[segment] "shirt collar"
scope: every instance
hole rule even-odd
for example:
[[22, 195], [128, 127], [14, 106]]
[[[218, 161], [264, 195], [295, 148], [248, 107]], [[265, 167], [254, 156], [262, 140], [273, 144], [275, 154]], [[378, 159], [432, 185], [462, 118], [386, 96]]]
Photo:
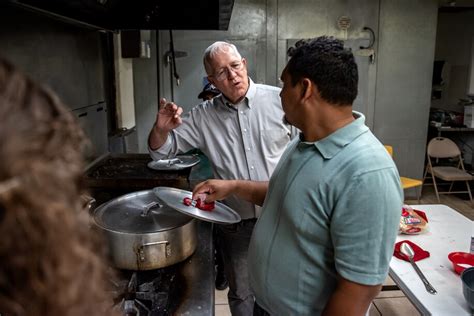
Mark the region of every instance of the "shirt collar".
[[[242, 103], [250, 108], [251, 108], [254, 99], [257, 91], [256, 87], [254, 83], [250, 77], [248, 77], [249, 83], [249, 87], [245, 96], [241, 102], [238, 104]], [[221, 94], [222, 100], [224, 104], [225, 105], [230, 108], [234, 110], [236, 110], [236, 105], [231, 103], [223, 94]]]
[[255, 98], [257, 91], [256, 86], [250, 77], [248, 77], [249, 83], [249, 88], [247, 92], [246, 97], [248, 101], [247, 104], [249, 108], [251, 108], [255, 99]]
[[[352, 142], [361, 135], [370, 130], [365, 124], [365, 116], [361, 113], [354, 111], [352, 111], [355, 120], [349, 124], [339, 129], [325, 138], [313, 143], [301, 142], [304, 147], [314, 145], [325, 159], [330, 159], [333, 157], [347, 145]], [[301, 134], [300, 137], [301, 140]]]

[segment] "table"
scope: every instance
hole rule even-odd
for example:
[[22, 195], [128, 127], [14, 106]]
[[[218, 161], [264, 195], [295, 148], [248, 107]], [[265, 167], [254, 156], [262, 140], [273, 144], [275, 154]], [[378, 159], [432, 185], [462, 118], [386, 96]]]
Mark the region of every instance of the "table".
[[423, 315], [472, 315], [470, 310], [463, 296], [461, 278], [453, 271], [451, 263], [447, 257], [450, 252], [458, 251], [469, 252], [470, 248], [471, 235], [473, 231], [473, 222], [448, 206], [444, 205], [413, 205], [412, 208], [424, 211], [427, 215], [429, 223], [429, 231], [419, 235], [399, 235], [396, 241], [409, 240], [415, 243], [425, 250], [430, 251], [430, 257], [417, 262], [417, 264], [429, 281], [438, 292], [436, 295], [428, 294], [421, 280], [414, 270], [410, 263], [393, 257], [390, 264], [389, 274], [406, 296]]

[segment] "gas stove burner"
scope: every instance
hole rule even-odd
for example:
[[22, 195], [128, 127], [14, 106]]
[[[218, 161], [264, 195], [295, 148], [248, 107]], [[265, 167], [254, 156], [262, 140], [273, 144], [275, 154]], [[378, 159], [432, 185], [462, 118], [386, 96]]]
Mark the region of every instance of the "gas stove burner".
[[185, 290], [181, 287], [186, 283], [181, 278], [176, 265], [166, 268], [147, 271], [119, 271], [119, 279], [114, 282], [115, 289], [113, 293], [115, 297], [114, 302], [114, 309], [119, 311], [124, 316], [170, 316], [180, 303], [181, 291]]
[[210, 267], [214, 266], [213, 258], [214, 250], [212, 246], [212, 224], [201, 221], [198, 225], [198, 233], [197, 237], [200, 245], [192, 256], [182, 262], [166, 267], [154, 270], [141, 271], [135, 270], [122, 270], [110, 266], [108, 272], [110, 305], [115, 314], [123, 316], [187, 315], [200, 316], [209, 316], [214, 315], [214, 292], [215, 288], [214, 271]]
[[140, 314], [139, 309], [136, 307], [135, 302], [134, 300], [125, 300], [123, 305], [123, 315], [126, 316], [135, 316], [133, 315], [139, 316]]

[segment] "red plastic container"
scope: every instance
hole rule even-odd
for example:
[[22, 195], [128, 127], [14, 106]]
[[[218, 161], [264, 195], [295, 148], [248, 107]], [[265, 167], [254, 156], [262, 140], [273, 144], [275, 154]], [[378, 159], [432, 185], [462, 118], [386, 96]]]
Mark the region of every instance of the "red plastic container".
[[448, 255], [448, 259], [452, 262], [454, 271], [458, 274], [461, 274], [465, 269], [469, 267], [470, 266], [465, 266], [465, 267], [458, 264], [466, 264], [472, 266], [474, 266], [474, 254], [467, 253], [463, 252], [453, 252]]

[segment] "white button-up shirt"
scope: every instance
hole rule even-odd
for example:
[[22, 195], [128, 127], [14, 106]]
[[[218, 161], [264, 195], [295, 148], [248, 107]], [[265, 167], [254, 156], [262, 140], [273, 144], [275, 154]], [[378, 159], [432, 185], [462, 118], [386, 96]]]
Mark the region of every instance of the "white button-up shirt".
[[[289, 141], [297, 135], [297, 129], [283, 121], [284, 114], [279, 96], [280, 88], [255, 83], [249, 78], [250, 85], [245, 98], [238, 104], [232, 104], [222, 95], [198, 105], [182, 117], [183, 123], [171, 132], [162, 147], [155, 151], [150, 150], [151, 157], [156, 160], [171, 158], [178, 154], [183, 153], [195, 148], [200, 149], [210, 160], [214, 177], [218, 179], [243, 179], [259, 181], [268, 181], [280, 157]], [[223, 201], [245, 219], [258, 217], [260, 208], [232, 196]]]

